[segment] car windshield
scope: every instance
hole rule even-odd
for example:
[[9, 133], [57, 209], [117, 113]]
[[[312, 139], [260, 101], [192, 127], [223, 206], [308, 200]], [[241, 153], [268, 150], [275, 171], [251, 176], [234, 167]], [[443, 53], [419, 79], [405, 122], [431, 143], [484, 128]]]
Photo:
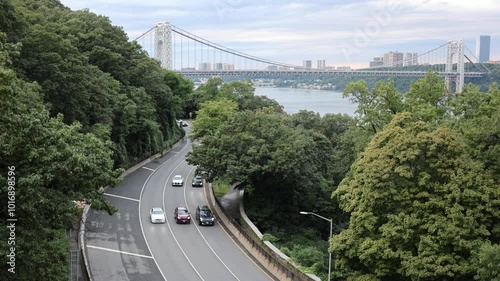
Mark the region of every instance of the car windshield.
[[202, 211], [201, 213], [201, 217], [207, 218], [211, 218], [212, 217], [212, 213], [209, 211]]
[[163, 211], [158, 209], [153, 209], [152, 212], [152, 214], [163, 214]]
[[180, 176], [174, 176], [174, 178], [172, 179], [176, 180], [180, 180], [183, 178]]
[[187, 210], [181, 209], [179, 209], [178, 212], [179, 215], [183, 215], [188, 214]]

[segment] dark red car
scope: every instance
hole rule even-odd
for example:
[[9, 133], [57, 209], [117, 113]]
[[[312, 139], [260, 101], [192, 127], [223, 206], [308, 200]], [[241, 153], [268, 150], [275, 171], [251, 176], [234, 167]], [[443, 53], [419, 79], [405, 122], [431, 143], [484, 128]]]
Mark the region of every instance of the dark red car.
[[186, 207], [176, 207], [174, 211], [174, 218], [175, 216], [176, 223], [185, 223], [190, 224], [191, 222], [191, 214]]

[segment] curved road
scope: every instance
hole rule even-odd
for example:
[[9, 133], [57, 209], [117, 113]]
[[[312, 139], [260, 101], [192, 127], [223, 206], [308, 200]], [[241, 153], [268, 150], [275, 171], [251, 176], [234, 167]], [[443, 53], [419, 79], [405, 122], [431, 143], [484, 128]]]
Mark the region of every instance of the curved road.
[[[187, 206], [194, 217], [196, 206], [207, 204], [205, 188], [191, 188], [191, 182], [195, 169], [186, 163], [185, 157], [191, 146], [190, 141], [183, 141], [161, 158], [149, 163], [126, 177], [119, 187], [106, 189], [106, 194], [110, 201], [120, 210], [112, 217], [103, 212], [91, 211], [88, 217], [89, 227], [86, 232], [87, 249], [91, 270], [95, 281], [158, 280], [176, 281], [183, 280], [192, 281], [196, 280], [209, 281], [238, 280], [244, 281], [274, 280], [256, 265], [253, 261], [230, 237], [220, 225], [210, 226], [200, 226], [194, 221], [190, 224], [175, 224], [173, 212], [176, 206]], [[166, 224], [151, 224], [148, 211], [154, 207], [161, 207], [166, 211], [167, 219]], [[177, 174], [183, 175], [184, 187], [173, 187], [171, 183], [172, 177]]]

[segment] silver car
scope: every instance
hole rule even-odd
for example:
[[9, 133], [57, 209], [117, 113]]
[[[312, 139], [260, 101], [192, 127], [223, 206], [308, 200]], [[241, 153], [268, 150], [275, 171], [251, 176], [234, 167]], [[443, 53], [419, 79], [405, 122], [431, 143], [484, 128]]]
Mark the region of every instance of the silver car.
[[165, 213], [162, 209], [163, 208], [153, 208], [150, 210], [150, 214], [151, 222], [154, 223], [164, 223], [166, 222]]

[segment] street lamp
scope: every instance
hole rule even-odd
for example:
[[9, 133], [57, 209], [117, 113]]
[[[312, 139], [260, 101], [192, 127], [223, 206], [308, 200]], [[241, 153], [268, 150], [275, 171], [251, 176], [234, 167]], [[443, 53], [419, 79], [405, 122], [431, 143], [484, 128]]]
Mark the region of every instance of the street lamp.
[[[333, 220], [322, 216], [315, 213], [311, 212], [300, 211], [300, 214], [305, 215], [313, 215], [330, 222], [330, 234], [329, 238], [333, 237], [332, 236], [333, 222]], [[328, 277], [328, 281], [332, 280], [331, 279], [331, 264], [332, 256], [330, 250], [329, 253], [329, 262]]]

